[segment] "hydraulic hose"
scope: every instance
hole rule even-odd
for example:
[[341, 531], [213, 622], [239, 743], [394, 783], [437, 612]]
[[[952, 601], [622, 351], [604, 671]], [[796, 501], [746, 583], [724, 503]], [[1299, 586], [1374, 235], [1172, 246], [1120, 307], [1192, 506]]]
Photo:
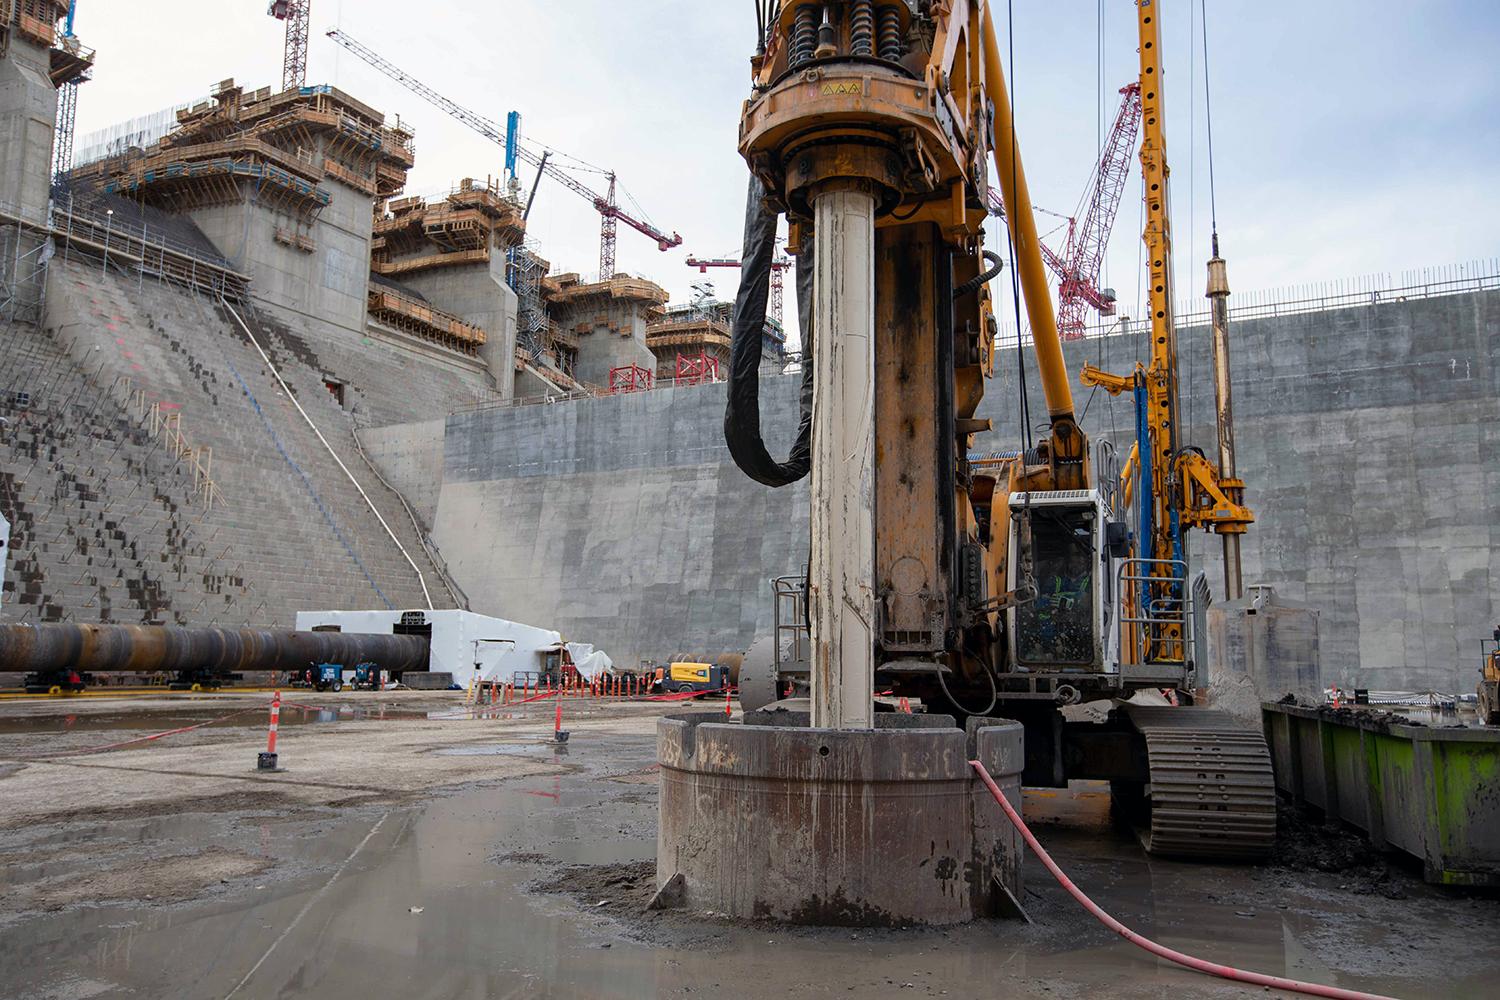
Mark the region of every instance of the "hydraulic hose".
[[1035, 855], [1069, 894], [1104, 925], [1130, 942], [1158, 957], [1201, 973], [1258, 986], [1341, 1000], [1395, 1000], [1389, 997], [1245, 971], [1194, 957], [1168, 948], [1129, 929], [1097, 905], [1072, 882], [1040, 844], [1011, 805], [981, 762], [971, 759], [970, 764]]
[[955, 298], [960, 298], [977, 290], [982, 286], [999, 275], [1003, 268], [1003, 258], [990, 250], [982, 251], [984, 258], [992, 264], [991, 268], [958, 286], [954, 291]]
[[810, 246], [797, 256], [796, 282], [802, 353], [802, 376], [799, 431], [786, 462], [778, 462], [769, 454], [760, 430], [759, 373], [771, 271], [774, 259], [778, 215], [767, 210], [764, 204], [765, 191], [760, 181], [752, 175], [748, 193], [740, 283], [733, 318], [724, 430], [726, 443], [737, 466], [750, 478], [769, 487], [783, 487], [804, 478], [810, 470], [813, 383], [812, 322], [812, 252]]

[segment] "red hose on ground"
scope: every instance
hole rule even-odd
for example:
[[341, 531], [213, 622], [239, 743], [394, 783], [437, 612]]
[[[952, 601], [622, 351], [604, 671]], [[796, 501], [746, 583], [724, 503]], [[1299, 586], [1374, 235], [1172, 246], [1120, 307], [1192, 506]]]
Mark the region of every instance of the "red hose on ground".
[[1016, 810], [1006, 799], [981, 762], [974, 760], [969, 762], [1032, 851], [1068, 893], [1104, 925], [1127, 940], [1158, 957], [1199, 972], [1249, 984], [1339, 1000], [1394, 1000], [1389, 997], [1240, 970], [1187, 955], [1159, 944], [1129, 929], [1097, 905], [1077, 887], [1059, 867], [1031, 833]]
[[[39, 755], [39, 758], [48, 759], [101, 752], [141, 743], [154, 741], [170, 736], [192, 731], [222, 722], [238, 716], [265, 710], [264, 706], [255, 706], [200, 723], [104, 745]], [[36, 758], [11, 758], [15, 759], [38, 759]]]

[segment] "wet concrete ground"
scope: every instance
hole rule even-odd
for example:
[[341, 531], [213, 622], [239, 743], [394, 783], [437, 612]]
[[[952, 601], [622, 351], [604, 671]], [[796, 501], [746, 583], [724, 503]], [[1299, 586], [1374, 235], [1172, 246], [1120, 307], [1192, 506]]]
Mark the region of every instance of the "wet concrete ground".
[[[734, 924], [699, 914], [642, 914], [655, 848], [654, 717], [660, 705], [567, 705], [568, 746], [551, 747], [552, 707], [544, 704], [480, 719], [466, 718], [456, 695], [292, 694], [287, 702], [318, 705], [305, 725], [284, 709], [280, 775], [255, 774], [254, 753], [263, 747], [263, 696], [0, 704], [0, 968], [0, 997], [102, 997], [750, 997], [1235, 997], [1253, 991], [1162, 965], [1095, 924], [1030, 860], [1026, 904], [1036, 924], [993, 922], [947, 931], [816, 930]], [[1043, 825], [1038, 834], [1084, 889], [1129, 925], [1183, 950], [1252, 969], [1406, 997], [1489, 997], [1500, 980], [1500, 900], [1433, 889], [1399, 867], [1361, 852], [1284, 851], [1283, 867], [1229, 868], [1148, 860], [1126, 836], [1096, 827], [1098, 792], [1029, 797], [1032, 817], [1067, 815], [1070, 826]], [[257, 710], [192, 732], [102, 753], [47, 757], [217, 718], [247, 707]]]

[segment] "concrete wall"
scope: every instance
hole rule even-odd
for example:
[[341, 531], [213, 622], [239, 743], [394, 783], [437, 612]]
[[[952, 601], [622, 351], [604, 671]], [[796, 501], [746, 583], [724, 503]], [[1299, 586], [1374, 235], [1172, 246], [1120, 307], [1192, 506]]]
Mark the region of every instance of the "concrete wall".
[[[1232, 329], [1240, 466], [1258, 521], [1244, 543], [1246, 582], [1274, 583], [1280, 596], [1321, 608], [1324, 678], [1347, 687], [1468, 689], [1477, 660], [1477, 639], [1494, 626], [1500, 498], [1499, 292], [1484, 292], [1239, 322]], [[424, 447], [443, 446], [443, 483], [431, 508], [431, 463], [421, 461], [409, 427], [367, 433], [372, 450], [389, 452], [393, 482], [423, 496], [436, 516], [435, 537], [477, 611], [580, 628], [622, 663], [683, 649], [744, 645], [770, 620], [766, 578], [793, 570], [806, 559], [806, 483], [776, 493], [750, 482], [731, 464], [722, 443], [723, 386], [703, 386], [545, 406], [490, 410], [449, 418], [442, 434], [426, 426]], [[1214, 411], [1206, 329], [1190, 327], [1181, 332], [1185, 440], [1212, 450]], [[1000, 428], [980, 448], [1014, 447], [1018, 431], [1016, 355], [1003, 352], [983, 410]], [[1129, 400], [1078, 391], [1078, 407], [1094, 437], [1126, 441], [1134, 422]], [[1113, 371], [1128, 372], [1144, 346], [1140, 336], [1115, 336], [1068, 346], [1071, 371], [1088, 359]], [[762, 422], [783, 453], [796, 421], [796, 379], [782, 378], [767, 383]], [[1192, 544], [1199, 564], [1222, 597], [1216, 539], [1202, 535]], [[1034, 424], [1045, 420], [1035, 367], [1027, 357]]]
[[49, 78], [50, 57], [47, 50], [12, 31], [5, 56], [0, 59], [0, 208], [35, 222], [46, 221], [50, 182], [50, 171], [58, 93]]
[[[293, 333], [250, 314], [249, 323], [291, 391], [400, 541], [400, 549], [271, 374], [236, 322], [202, 299], [171, 286], [102, 271], [95, 261], [58, 256], [49, 267], [46, 331], [15, 325], [0, 349], [0, 384], [67, 396], [85, 402], [49, 410], [36, 445], [0, 456], [0, 481], [29, 487], [0, 489], [0, 503], [24, 505], [47, 530], [27, 531], [29, 609], [16, 605], [7, 614], [50, 613], [80, 621], [140, 621], [143, 615], [186, 624], [244, 624], [289, 627], [296, 612], [310, 608], [424, 608], [423, 578], [437, 606], [453, 606], [397, 498], [382, 487], [354, 450], [352, 416], [325, 390], [323, 379], [342, 370]], [[182, 433], [193, 446], [212, 449], [211, 474], [222, 495], [209, 510], [191, 496], [192, 475], [179, 463], [189, 491], [143, 466], [142, 456], [167, 450], [106, 406], [122, 375], [179, 419]], [[12, 382], [13, 357], [44, 356], [42, 376]], [[105, 409], [90, 423], [75, 414], [97, 399]], [[77, 564], [81, 552], [92, 562], [86, 574]]]
[[456, 267], [438, 268], [405, 276], [404, 283], [424, 296], [433, 305], [487, 331], [487, 341], [479, 352], [494, 381], [494, 387], [501, 398], [510, 399], [514, 392], [518, 297], [505, 281], [506, 262], [503, 249], [495, 248], [488, 262]]
[[331, 195], [331, 202], [318, 213], [310, 231], [317, 248], [310, 253], [276, 242], [274, 235], [277, 227], [295, 230], [293, 218], [259, 203], [249, 193], [250, 187], [241, 185], [247, 196], [238, 203], [211, 207], [188, 213], [198, 226], [239, 269], [254, 276], [253, 293], [259, 302], [289, 316], [316, 317], [319, 321], [360, 334], [365, 322], [374, 198], [328, 179], [319, 187]]
[[[770, 577], [796, 571], [805, 562], [808, 511], [805, 483], [777, 491], [750, 482], [732, 465], [721, 438], [726, 386], [720, 384], [456, 415], [445, 423], [369, 430], [361, 436], [367, 451], [390, 481], [435, 517], [433, 537], [476, 611], [514, 620], [538, 621], [599, 646], [622, 666], [684, 652], [742, 651], [771, 621]], [[765, 385], [766, 431], [773, 452], [784, 454], [796, 425], [784, 418], [796, 407], [798, 379], [782, 377]], [[441, 446], [442, 482], [433, 508], [430, 458]]]
[[[47, 50], [11, 31], [8, 47], [0, 63], [0, 212], [36, 223], [46, 222], [48, 215], [51, 163], [58, 94], [48, 77], [50, 58]], [[13, 306], [32, 307], [40, 301], [44, 282], [38, 274], [37, 252], [41, 239], [17, 227], [0, 225], [0, 301], [16, 296]]]
[[647, 313], [656, 303], [627, 299], [612, 299], [607, 294], [578, 297], [564, 304], [554, 304], [550, 310], [553, 318], [563, 330], [575, 333], [578, 339], [578, 353], [574, 377], [590, 385], [607, 386], [611, 368], [635, 365], [654, 372], [656, 365], [655, 357], [646, 345]]

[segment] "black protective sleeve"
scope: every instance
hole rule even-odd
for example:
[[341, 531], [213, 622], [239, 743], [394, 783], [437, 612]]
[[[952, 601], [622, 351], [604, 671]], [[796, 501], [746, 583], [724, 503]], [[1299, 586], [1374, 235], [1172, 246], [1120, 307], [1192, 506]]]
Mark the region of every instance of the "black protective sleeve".
[[759, 371], [762, 358], [762, 342], [779, 215], [765, 209], [762, 183], [752, 176], [749, 187], [740, 283], [735, 304], [728, 377], [728, 398], [724, 422], [725, 441], [737, 466], [753, 480], [772, 487], [790, 485], [809, 473], [813, 383], [812, 320], [812, 255], [810, 246], [797, 256], [796, 281], [802, 354], [802, 377], [799, 430], [787, 461], [778, 463], [768, 452], [760, 430]]

